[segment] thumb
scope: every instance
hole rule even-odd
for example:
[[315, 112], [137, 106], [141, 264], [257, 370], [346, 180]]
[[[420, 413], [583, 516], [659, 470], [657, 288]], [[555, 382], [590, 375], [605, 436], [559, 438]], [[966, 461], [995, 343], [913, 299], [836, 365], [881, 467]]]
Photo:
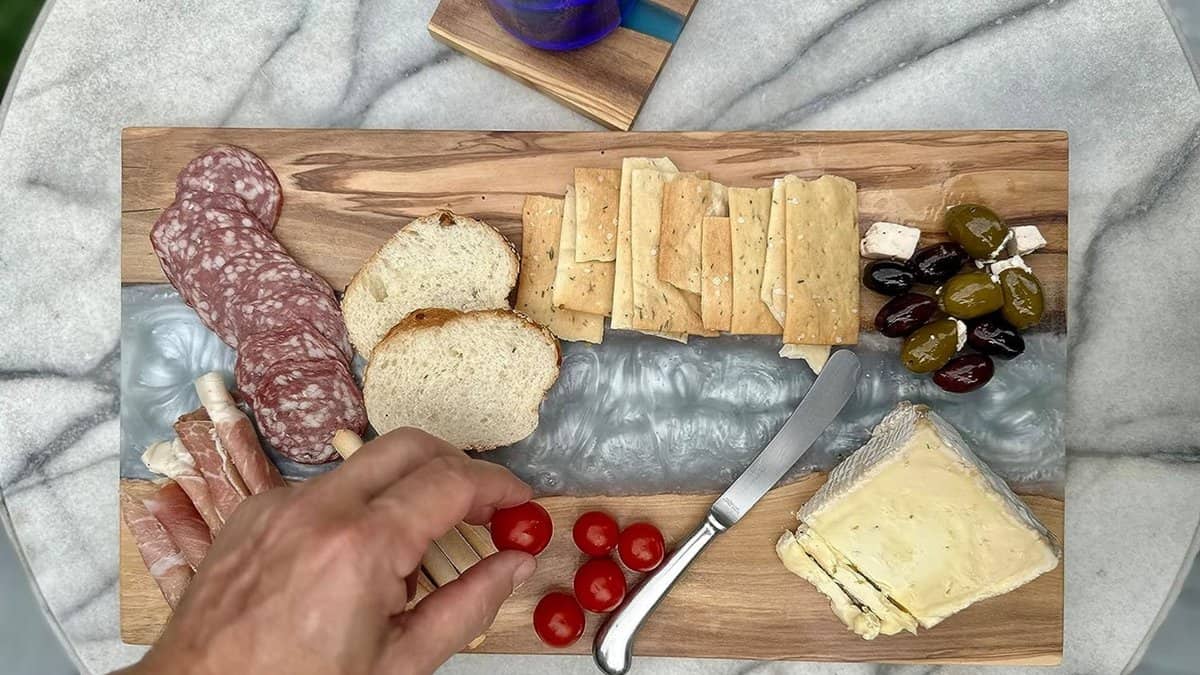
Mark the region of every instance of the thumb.
[[499, 552], [481, 560], [455, 580], [439, 588], [419, 602], [413, 610], [405, 614], [380, 665], [383, 672], [391, 672], [388, 668], [397, 667], [406, 672], [430, 672], [489, 628], [502, 604], [520, 584], [527, 580], [536, 570], [536, 558], [523, 552], [509, 550]]

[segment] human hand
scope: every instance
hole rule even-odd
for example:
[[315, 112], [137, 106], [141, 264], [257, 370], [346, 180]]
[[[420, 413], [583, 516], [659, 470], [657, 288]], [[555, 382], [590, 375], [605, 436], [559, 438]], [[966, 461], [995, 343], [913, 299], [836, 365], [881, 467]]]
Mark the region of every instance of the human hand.
[[268, 673], [339, 675], [381, 675], [429, 673], [489, 627], [502, 602], [537, 568], [534, 557], [518, 551], [502, 551], [481, 561], [455, 580], [425, 597], [411, 612], [403, 610], [415, 591], [415, 576], [426, 548], [460, 521], [485, 524], [496, 510], [530, 500], [533, 491], [501, 466], [470, 458], [437, 438], [415, 429], [398, 429], [365, 445], [339, 468], [303, 484], [264, 493], [244, 502], [220, 533], [160, 639], [131, 673]]

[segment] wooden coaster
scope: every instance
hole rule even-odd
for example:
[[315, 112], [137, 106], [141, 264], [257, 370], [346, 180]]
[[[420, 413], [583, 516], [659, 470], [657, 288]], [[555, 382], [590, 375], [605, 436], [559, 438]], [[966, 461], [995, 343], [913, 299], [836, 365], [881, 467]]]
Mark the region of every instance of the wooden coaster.
[[562, 52], [540, 50], [526, 45], [510, 34], [493, 19], [484, 0], [441, 0], [428, 26], [432, 35], [452, 47], [523, 82], [607, 127], [629, 131], [673, 46], [671, 41], [686, 21], [698, 0], [640, 0], [638, 6], [614, 32], [596, 44], [577, 50]]

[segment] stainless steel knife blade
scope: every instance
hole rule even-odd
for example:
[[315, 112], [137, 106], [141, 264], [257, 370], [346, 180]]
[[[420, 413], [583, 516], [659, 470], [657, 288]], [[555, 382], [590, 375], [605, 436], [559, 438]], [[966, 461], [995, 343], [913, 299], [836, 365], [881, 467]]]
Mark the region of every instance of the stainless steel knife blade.
[[730, 527], [744, 516], [747, 511], [789, 471], [839, 413], [854, 392], [859, 378], [860, 366], [858, 358], [849, 350], [839, 350], [831, 356], [810, 390], [773, 439], [747, 468], [713, 504], [710, 512], [726, 527]]

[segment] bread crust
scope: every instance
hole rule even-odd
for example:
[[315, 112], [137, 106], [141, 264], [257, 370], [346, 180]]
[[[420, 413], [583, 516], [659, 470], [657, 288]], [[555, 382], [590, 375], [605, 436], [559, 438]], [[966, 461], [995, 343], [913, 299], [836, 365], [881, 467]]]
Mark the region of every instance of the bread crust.
[[[530, 411], [535, 420], [540, 417], [540, 406], [561, 373], [562, 355], [560, 342], [548, 329], [532, 320], [520, 312], [509, 309], [498, 309], [476, 310], [464, 312], [457, 310], [441, 308], [424, 308], [413, 311], [392, 328], [376, 345], [376, 349], [405, 333], [426, 329], [443, 327], [457, 321], [470, 320], [489, 315], [515, 318], [527, 327], [536, 331], [545, 342], [553, 347], [555, 351], [554, 374]], [[363, 377], [363, 386], [364, 396], [370, 385], [374, 363], [369, 361]], [[468, 445], [462, 450], [482, 452], [499, 448], [499, 444]]]

